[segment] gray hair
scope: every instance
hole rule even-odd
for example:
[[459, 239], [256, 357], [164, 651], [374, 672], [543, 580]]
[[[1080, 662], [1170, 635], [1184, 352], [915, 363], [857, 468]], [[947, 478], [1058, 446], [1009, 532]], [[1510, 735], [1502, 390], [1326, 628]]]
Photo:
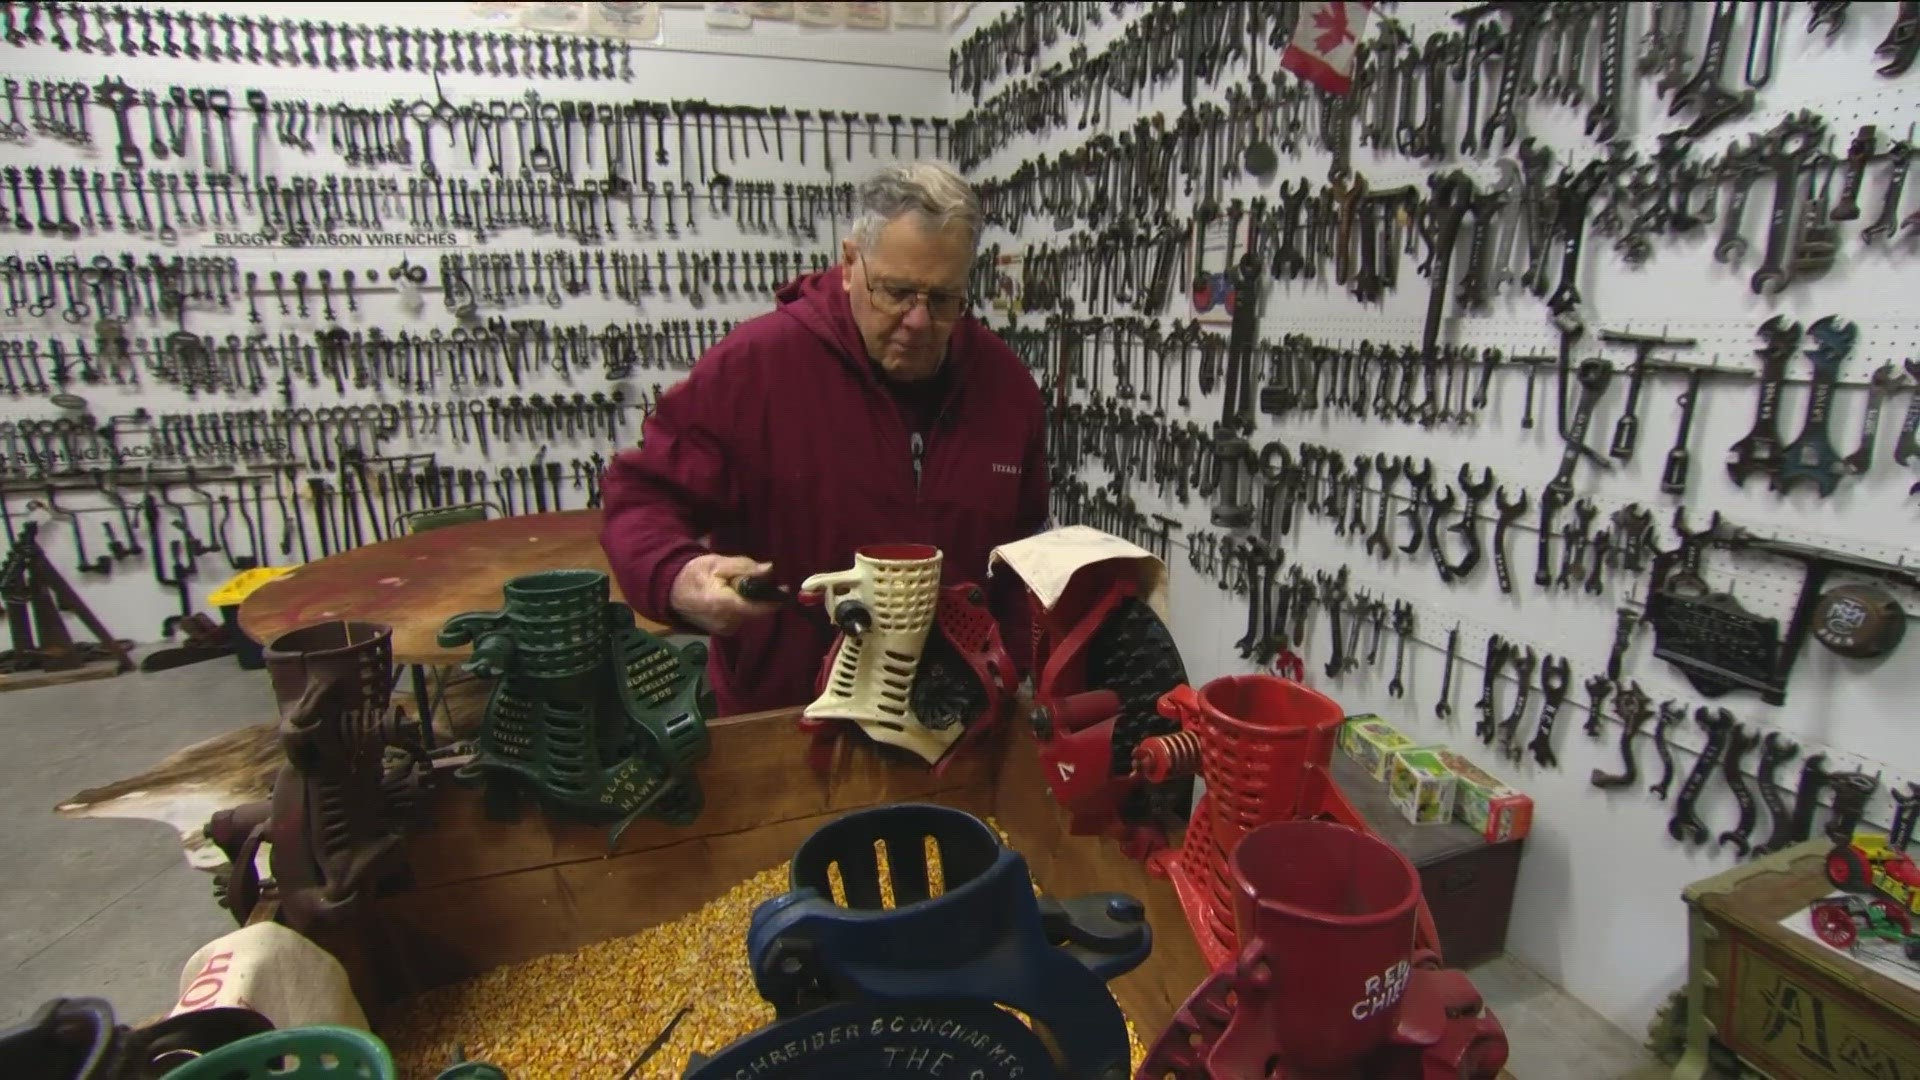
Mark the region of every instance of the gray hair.
[[871, 251], [881, 230], [890, 222], [908, 213], [917, 213], [929, 229], [941, 229], [956, 223], [966, 226], [973, 245], [977, 247], [982, 230], [983, 217], [979, 199], [967, 181], [945, 165], [926, 161], [887, 165], [866, 180], [858, 190], [859, 211], [851, 228], [851, 236], [863, 251]]

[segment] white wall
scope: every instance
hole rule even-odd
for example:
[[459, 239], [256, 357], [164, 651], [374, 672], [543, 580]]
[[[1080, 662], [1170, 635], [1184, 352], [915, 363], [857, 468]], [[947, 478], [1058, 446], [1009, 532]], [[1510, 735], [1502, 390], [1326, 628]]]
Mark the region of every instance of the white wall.
[[[1441, 585], [1426, 551], [1385, 564], [1333, 533], [1329, 519], [1300, 516], [1283, 545], [1288, 565], [1323, 572], [1350, 566], [1354, 586], [1416, 602], [1419, 646], [1409, 652], [1406, 699], [1390, 698], [1391, 636], [1379, 666], [1327, 682], [1327, 618], [1315, 614], [1307, 678], [1353, 712], [1379, 712], [1422, 741], [1449, 742], [1530, 792], [1537, 803], [1507, 944], [1513, 953], [1635, 1035], [1684, 976], [1686, 946], [1681, 888], [1735, 864], [1731, 847], [1678, 845], [1666, 833], [1671, 809], [1644, 790], [1660, 768], [1646, 737], [1638, 745], [1642, 782], [1611, 793], [1589, 786], [1590, 771], [1619, 769], [1618, 721], [1610, 715], [1604, 739], [1584, 737], [1584, 679], [1605, 669], [1618, 602], [1644, 594], [1645, 577], [1611, 573], [1606, 596], [1543, 592], [1532, 585], [1534, 533], [1520, 528], [1510, 539], [1517, 595], [1500, 594], [1488, 559], [1468, 582]], [[1915, 355], [1912, 246], [1862, 247], [1858, 232], [1878, 214], [1886, 167], [1875, 165], [1864, 188], [1861, 219], [1842, 227], [1842, 254], [1830, 274], [1763, 300], [1749, 291], [1773, 201], [1771, 179], [1756, 184], [1744, 218], [1751, 252], [1736, 272], [1711, 260], [1716, 224], [1687, 239], [1656, 238], [1652, 261], [1632, 270], [1589, 231], [1579, 278], [1590, 335], [1574, 355], [1593, 355], [1599, 329], [1698, 338], [1686, 361], [1753, 370], [1754, 328], [1775, 312], [1804, 324], [1835, 313], [1859, 325], [1860, 339], [1844, 369], [1832, 429], [1842, 455], [1853, 451], [1865, 403], [1859, 385], [1881, 364]], [[1697, 529], [1713, 510], [1756, 531], [1888, 559], [1914, 559], [1915, 473], [1894, 467], [1889, 452], [1908, 397], [1888, 400], [1873, 470], [1823, 501], [1806, 487], [1780, 498], [1755, 481], [1740, 491], [1722, 469], [1724, 451], [1752, 425], [1753, 384], [1709, 381], [1693, 427], [1693, 480], [1683, 501], [1657, 493], [1661, 466], [1674, 437], [1682, 380], [1668, 374], [1649, 383], [1642, 401], [1640, 447], [1630, 464], [1602, 477], [1582, 463], [1575, 482], [1605, 515], [1631, 501], [1652, 509], [1663, 529], [1680, 501]], [[1886, 821], [1888, 788], [1920, 775], [1920, 750], [1910, 734], [1911, 696], [1920, 686], [1912, 645], [1879, 662], [1845, 661], [1809, 640], [1781, 708], [1740, 693], [1717, 700], [1747, 725], [1793, 737], [1803, 749], [1777, 776], [1791, 790], [1805, 756], [1824, 751], [1831, 771], [1858, 767], [1883, 777], [1869, 816]], [[1912, 81], [1876, 77], [1873, 50], [1892, 23], [1896, 4], [1852, 4], [1840, 35], [1809, 37], [1802, 10], [1782, 11], [1775, 72], [1751, 117], [1710, 134], [1695, 153], [1703, 157], [1804, 107], [1825, 115], [1839, 157], [1861, 123], [1877, 123], [1882, 140], [1908, 134], [1920, 108]], [[1528, 432], [1519, 426], [1525, 375], [1504, 367], [1476, 424], [1440, 429], [1316, 414], [1261, 418], [1255, 447], [1269, 440], [1432, 459], [1436, 477], [1451, 480], [1462, 464], [1493, 468], [1501, 484], [1538, 493], [1558, 467], [1562, 448], [1549, 419]], [[1490, 632], [1572, 660], [1575, 685], [1557, 723], [1558, 770], [1498, 761], [1473, 735], [1485, 640]], [[1323, 343], [1420, 343], [1429, 285], [1403, 257], [1399, 291], [1366, 308], [1329, 281], [1267, 282], [1261, 325], [1263, 339], [1301, 332]], [[1193, 572], [1178, 541], [1172, 556], [1173, 627], [1195, 682], [1251, 669], [1232, 648], [1246, 627], [1246, 604]], [[1540, 300], [1498, 297], [1488, 313], [1460, 315], [1450, 302], [1440, 342], [1553, 355], [1559, 343]], [[1798, 568], [1711, 551], [1707, 579], [1761, 614], [1786, 617], [1800, 584]], [[1574, 111], [1537, 103], [1521, 105], [1521, 132], [1556, 148], [1556, 168], [1595, 157]], [[1657, 703], [1672, 697], [1692, 707], [1709, 703], [1652, 653], [1651, 633], [1640, 632], [1624, 668]], [[1647, 82], [1630, 80], [1621, 134], [1645, 160], [1672, 122]], [[1006, 176], [1025, 157], [1058, 154], [1096, 133], [1067, 130], [1017, 142], [973, 171], [975, 180]], [[1265, 185], [1246, 177], [1226, 183], [1222, 198], [1269, 196], [1280, 182], [1327, 181], [1328, 156], [1311, 147]], [[1374, 189], [1421, 183], [1432, 165], [1355, 148], [1354, 165]], [[1177, 78], [1136, 106], [1113, 94], [1108, 131], [1159, 111], [1171, 127], [1181, 110]], [[1604, 450], [1623, 401], [1628, 350], [1608, 348], [1617, 372], [1588, 440]], [[1128, 486], [1141, 511], [1170, 513], [1188, 530], [1213, 531], [1205, 504], [1163, 506], [1151, 483]], [[1420, 44], [1463, 4], [1398, 5], [1393, 13]], [[1450, 724], [1434, 718], [1447, 633], [1462, 628]], [[1700, 811], [1716, 835], [1739, 816], [1726, 786], [1716, 775]], [[1799, 433], [1807, 389], [1789, 386], [1779, 415], [1786, 439]], [[1035, 220], [1016, 239], [1000, 230], [987, 238], [1005, 248], [1063, 239]], [[1461, 161], [1456, 153], [1444, 166], [1464, 168], [1483, 189], [1497, 179], [1493, 156]], [[1191, 414], [1167, 404], [1175, 420], [1217, 421], [1222, 401], [1196, 393]], [[1638, 53], [1651, 5], [1628, 5], [1629, 65]], [[1747, 15], [1740, 16], [1725, 76], [1737, 84], [1745, 54]], [[1123, 25], [1111, 15], [1081, 43], [1097, 54]], [[1712, 5], [1695, 4], [1691, 53], [1698, 57]], [[983, 5], [957, 36], [992, 19], [1006, 5]], [[1217, 103], [1245, 71], [1238, 66], [1205, 97]], [[1690, 720], [1673, 742], [1696, 749], [1704, 739]], [[1190, 318], [1189, 301], [1177, 296], [1161, 319]], [[1521, 741], [1531, 732], [1541, 699], [1537, 677]], [[1678, 753], [1676, 794], [1695, 756]], [[1109, 476], [1095, 465], [1082, 477], [1096, 490]], [[1063, 58], [1065, 41], [1037, 61], [1036, 70]], [[1500, 693], [1503, 714], [1514, 699], [1511, 678]], [[1191, 213], [1185, 201], [1167, 209], [1180, 221]], [[1265, 56], [1261, 70], [1271, 80], [1277, 56]], [[1448, 124], [1459, 142], [1457, 97]], [[1772, 827], [1763, 808], [1756, 842]], [[1910, 611], [1920, 597], [1895, 589]], [[1481, 536], [1492, 542], [1491, 503]], [[1464, 234], [1454, 271], [1466, 263]]]
[[[636, 45], [630, 81], [509, 78], [450, 72], [438, 78], [438, 93], [454, 104], [537, 95], [544, 101], [592, 103], [704, 100], [717, 104], [935, 117], [946, 115], [945, 35], [937, 29], [866, 33], [761, 23], [749, 32], [709, 30], [699, 9], [665, 9], [658, 43]], [[207, 301], [189, 304], [185, 328], [209, 336], [294, 334], [310, 345], [325, 327], [316, 283], [310, 282], [310, 317], [280, 316], [266, 274], [333, 271], [338, 325], [350, 331], [451, 333], [459, 324], [439, 294], [441, 255], [479, 251], [570, 250], [643, 252], [742, 248], [810, 254], [837, 251], [838, 227], [823, 214], [817, 239], [747, 232], [706, 208], [703, 185], [698, 229], [677, 239], [628, 233], [621, 213], [619, 238], [592, 245], [512, 227], [479, 243], [464, 229], [451, 247], [372, 250], [211, 250], [214, 228], [178, 223], [179, 242], [167, 247], [151, 236], [98, 232], [75, 239], [7, 231], [0, 239], [0, 257], [92, 260], [96, 255], [233, 256], [241, 271], [261, 274], [263, 324], [250, 327], [244, 298], [225, 311]], [[169, 87], [224, 88], [233, 96], [234, 134], [241, 171], [251, 171], [252, 117], [245, 103], [247, 89], [263, 90], [272, 102], [294, 100], [380, 109], [395, 100], [437, 102], [435, 78], [422, 72], [346, 71], [58, 51], [50, 41], [37, 47], [3, 48], [9, 79], [99, 82], [109, 74], [165, 96]], [[179, 611], [173, 591], [159, 587], [145, 557], [129, 558], [104, 575], [78, 573], [69, 525], [42, 524], [42, 542], [53, 561], [115, 635], [142, 642], [160, 639], [163, 619]], [[605, 327], [685, 318], [743, 320], [771, 308], [768, 296], [707, 297], [700, 307], [656, 293], [632, 305], [596, 290], [552, 308], [536, 301], [479, 309], [479, 318], [544, 319], [557, 326]], [[876, 164], [861, 128], [849, 163], [836, 118], [831, 173], [822, 158], [818, 120], [811, 125], [805, 166], [798, 161], [794, 120], [787, 121], [784, 163], [759, 150], [757, 132], [747, 155], [724, 166], [735, 181], [853, 184]], [[168, 9], [387, 26], [448, 27], [471, 25], [466, 4], [196, 4], [171, 4]], [[185, 394], [144, 372], [139, 386], [73, 386], [97, 424], [144, 407], [151, 414], [281, 408], [277, 385], [262, 395]], [[117, 140], [110, 110], [91, 106], [92, 146], [78, 147], [38, 133], [0, 148], [0, 167], [34, 165], [114, 170]], [[596, 368], [530, 378], [519, 388], [443, 391], [445, 399], [621, 390], [636, 403], [681, 373], [639, 368], [616, 387]], [[347, 169], [316, 122], [314, 153], [279, 146], [269, 129], [260, 171], [281, 178], [335, 174], [385, 177], [406, 184], [408, 166]], [[384, 453], [437, 452], [439, 465], [500, 467], [532, 460], [537, 442], [490, 440], [486, 458], [477, 444], [453, 442], [444, 431], [385, 443]], [[57, 307], [40, 317], [0, 310], [0, 340], [23, 343], [59, 335], [70, 357], [79, 338]], [[104, 554], [103, 521], [120, 531], [119, 518], [98, 494], [60, 492], [58, 503], [80, 510], [89, 556]], [[349, 388], [342, 396], [324, 379], [317, 391], [296, 380], [295, 409], [399, 402], [406, 394]], [[632, 409], [615, 439], [556, 439], [548, 460], [607, 456], [638, 439], [640, 411]], [[366, 290], [365, 275], [398, 266], [406, 258], [432, 275], [418, 298]], [[434, 158], [444, 175], [479, 182], [487, 158], [474, 168], [443, 126], [434, 135]], [[233, 573], [221, 554], [199, 557], [191, 584], [195, 611], [207, 611], [206, 594]], [[65, 414], [41, 398], [0, 396], [0, 421], [54, 420]], [[8, 503], [18, 528], [38, 493], [17, 467], [9, 472]], [[146, 167], [160, 173], [201, 166], [198, 116], [193, 115], [186, 161], [145, 159]], [[132, 338], [160, 338], [178, 327], [162, 319], [142, 319], [126, 328]], [[359, 275], [360, 311], [350, 314], [338, 290], [342, 270]], [[270, 562], [282, 566], [280, 518], [269, 487]], [[192, 528], [205, 541], [200, 503], [182, 487], [171, 496], [192, 506]], [[146, 110], [133, 110], [132, 128], [144, 151], [149, 141]], [[406, 230], [404, 198], [387, 213], [387, 224]], [[229, 536], [244, 555], [241, 519], [235, 512]], [[566, 507], [585, 505], [569, 474]], [[883, 128], [877, 161], [890, 159], [890, 140]], [[602, 149], [597, 131], [590, 157], [598, 176]], [[216, 497], [229, 487], [217, 481], [203, 485]], [[418, 125], [407, 130], [418, 162]], [[664, 174], [678, 181], [677, 159]], [[929, 135], [922, 156], [934, 156]]]

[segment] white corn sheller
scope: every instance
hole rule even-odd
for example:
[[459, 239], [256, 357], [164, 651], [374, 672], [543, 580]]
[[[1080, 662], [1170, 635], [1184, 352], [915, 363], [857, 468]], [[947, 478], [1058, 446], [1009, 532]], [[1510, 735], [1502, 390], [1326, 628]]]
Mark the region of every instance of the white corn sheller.
[[822, 694], [803, 711], [806, 718], [852, 720], [873, 740], [907, 749], [931, 763], [937, 761], [963, 733], [960, 724], [939, 731], [925, 726], [914, 711], [909, 697], [927, 640], [935, 624], [940, 595], [942, 551], [926, 544], [883, 544], [858, 549], [853, 569], [811, 576], [802, 583], [802, 593], [821, 593], [823, 608], [840, 631]]

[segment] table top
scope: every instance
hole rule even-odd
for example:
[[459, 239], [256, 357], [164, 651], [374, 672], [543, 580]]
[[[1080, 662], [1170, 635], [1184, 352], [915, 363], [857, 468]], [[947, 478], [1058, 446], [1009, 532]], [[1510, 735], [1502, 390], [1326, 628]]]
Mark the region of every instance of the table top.
[[[253, 592], [237, 613], [241, 630], [262, 645], [300, 626], [338, 619], [380, 623], [393, 628], [393, 659], [398, 664], [449, 665], [467, 659], [469, 647], [445, 648], [437, 644], [438, 631], [454, 614], [501, 609], [503, 585], [512, 578], [545, 570], [586, 568], [608, 573], [608, 564], [599, 540], [601, 510], [589, 509], [509, 517], [437, 528], [363, 546], [309, 563]], [[640, 628], [663, 634], [666, 628], [636, 615]], [[623, 600], [617, 581], [611, 583], [612, 600]]]
[[1688, 887], [1682, 896], [1711, 916], [1754, 940], [1796, 957], [1843, 985], [1847, 985], [1900, 1016], [1920, 1016], [1920, 993], [1780, 925], [1780, 920], [1803, 909], [1814, 901], [1837, 893], [1825, 874], [1825, 860], [1833, 845], [1823, 838], [1815, 838], [1732, 868]]
[[1386, 784], [1374, 780], [1364, 767], [1342, 751], [1335, 749], [1330, 772], [1354, 808], [1381, 838], [1400, 850], [1416, 868], [1422, 868], [1461, 853], [1489, 845], [1483, 835], [1457, 821], [1441, 824], [1414, 825], [1392, 804]]

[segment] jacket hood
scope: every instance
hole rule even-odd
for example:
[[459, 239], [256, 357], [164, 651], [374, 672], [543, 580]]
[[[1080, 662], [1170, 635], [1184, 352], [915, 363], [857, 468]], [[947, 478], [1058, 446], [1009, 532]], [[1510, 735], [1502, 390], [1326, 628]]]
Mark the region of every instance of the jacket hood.
[[826, 270], [796, 278], [776, 291], [777, 309], [795, 320], [829, 348], [848, 366], [870, 376], [870, 365], [867, 360], [865, 343], [851, 312], [849, 295], [845, 287], [842, 267], [836, 265]]
[[[877, 386], [882, 382], [875, 363], [869, 358], [863, 338], [851, 311], [850, 296], [844, 284], [844, 267], [839, 265], [794, 279], [776, 291], [777, 310], [800, 323], [860, 377]], [[962, 391], [966, 366], [955, 359], [980, 346], [981, 325], [969, 314], [955, 327], [948, 343], [948, 366], [954, 369], [948, 392], [949, 404]]]

